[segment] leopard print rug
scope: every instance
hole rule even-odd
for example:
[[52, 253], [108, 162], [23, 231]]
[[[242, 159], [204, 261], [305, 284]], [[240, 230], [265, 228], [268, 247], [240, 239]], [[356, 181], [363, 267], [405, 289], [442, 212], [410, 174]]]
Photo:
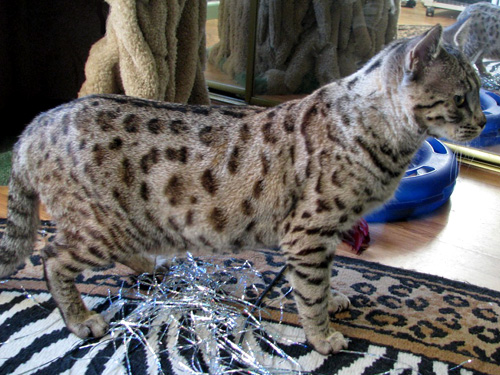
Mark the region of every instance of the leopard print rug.
[[[332, 324], [350, 339], [349, 350], [330, 357], [320, 355], [308, 346], [298, 321], [295, 306], [286, 277], [277, 278], [285, 263], [278, 251], [261, 250], [213, 259], [223, 268], [238, 264], [250, 264], [260, 275], [246, 289], [247, 299], [252, 300], [262, 296], [262, 291], [272, 284], [260, 310], [262, 334], [245, 339], [249, 351], [257, 355], [267, 372], [251, 372], [242, 368], [236, 373], [323, 374], [500, 374], [500, 293], [466, 284], [344, 257], [336, 257], [333, 271], [332, 285], [351, 298], [352, 309], [332, 317]], [[200, 358], [193, 360], [193, 350], [187, 350], [179, 340], [179, 325], [165, 323], [163, 334], [154, 336], [146, 347], [143, 342], [131, 340], [126, 347], [124, 342], [106, 338], [84, 342], [68, 332], [45, 285], [39, 253], [36, 249], [24, 268], [0, 284], [0, 374], [157, 374], [224, 373], [214, 370], [213, 355], [202, 350], [197, 354]], [[88, 307], [106, 313], [111, 299], [126, 285], [134, 284], [129, 270], [121, 265], [96, 272], [88, 272], [78, 278], [78, 286]], [[55, 226], [45, 221], [41, 227], [37, 250], [53, 237]], [[269, 333], [273, 333], [273, 341], [261, 339]], [[0, 218], [0, 236], [6, 221]], [[158, 356], [151, 356], [151, 348], [157, 350]], [[125, 300], [126, 304], [134, 305], [134, 300]]]

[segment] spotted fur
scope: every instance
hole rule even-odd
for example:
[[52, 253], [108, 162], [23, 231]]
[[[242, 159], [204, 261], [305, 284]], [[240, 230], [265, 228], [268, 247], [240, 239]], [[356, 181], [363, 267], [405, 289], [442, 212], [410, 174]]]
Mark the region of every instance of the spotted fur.
[[104, 335], [107, 325], [100, 316], [86, 309], [74, 284], [74, 278], [85, 269], [119, 261], [141, 272], [153, 271], [153, 254], [170, 254], [198, 248], [211, 252], [229, 248], [279, 247], [287, 262], [287, 276], [292, 285], [301, 320], [309, 342], [322, 354], [337, 352], [347, 346], [345, 338], [330, 326], [327, 315], [349, 307], [348, 297], [330, 291], [330, 268], [341, 233], [349, 229], [360, 217], [390, 197], [419, 145], [430, 134], [463, 141], [477, 136], [485, 122], [478, 99], [479, 81], [472, 67], [458, 51], [441, 43], [441, 27], [437, 26], [425, 35], [391, 44], [356, 74], [323, 87], [305, 98], [284, 103], [274, 108], [242, 107], [200, 107], [157, 102], [122, 96], [95, 95], [76, 100], [40, 115], [27, 128], [15, 147], [9, 193], [7, 228], [0, 249], [0, 275], [9, 275], [31, 253], [37, 226], [37, 204], [42, 201], [57, 224], [57, 238], [42, 251], [47, 282], [69, 329], [80, 337]]

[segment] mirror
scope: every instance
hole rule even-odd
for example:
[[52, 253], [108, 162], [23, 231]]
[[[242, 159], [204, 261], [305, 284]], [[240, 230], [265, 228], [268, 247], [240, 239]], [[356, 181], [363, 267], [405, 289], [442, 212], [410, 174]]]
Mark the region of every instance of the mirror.
[[[490, 34], [486, 22], [471, 22], [482, 12], [496, 13], [498, 17], [487, 17], [493, 28], [500, 27], [500, 8], [495, 0], [477, 5], [475, 0], [449, 2], [432, 0], [413, 1], [395, 0], [346, 1], [324, 2], [275, 2], [271, 0], [221, 1], [208, 1], [207, 32], [207, 61], [206, 76], [213, 98], [226, 102], [265, 105], [273, 105], [308, 94], [318, 87], [337, 78], [352, 74], [388, 43], [397, 38], [410, 37], [422, 33], [439, 22], [445, 29], [445, 33], [462, 45], [468, 51], [480, 32], [484, 39]], [[484, 42], [481, 52], [469, 52], [471, 62], [475, 63], [482, 82], [481, 103], [488, 120], [487, 126], [480, 137], [467, 144], [447, 143], [463, 161], [495, 169], [500, 168], [500, 34], [487, 45], [497, 41], [498, 51], [485, 51]], [[472, 20], [467, 27], [462, 27], [462, 19], [466, 14]]]

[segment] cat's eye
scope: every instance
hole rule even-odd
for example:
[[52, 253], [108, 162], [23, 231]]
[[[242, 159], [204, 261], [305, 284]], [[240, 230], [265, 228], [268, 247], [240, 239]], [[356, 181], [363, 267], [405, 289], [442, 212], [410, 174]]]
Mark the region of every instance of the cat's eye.
[[464, 106], [465, 102], [465, 96], [459, 95], [455, 95], [454, 97], [454, 101], [457, 107], [461, 107]]

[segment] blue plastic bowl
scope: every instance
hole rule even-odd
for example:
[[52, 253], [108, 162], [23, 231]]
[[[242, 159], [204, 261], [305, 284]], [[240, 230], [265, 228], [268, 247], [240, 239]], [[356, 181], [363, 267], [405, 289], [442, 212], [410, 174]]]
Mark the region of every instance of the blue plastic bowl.
[[394, 197], [388, 202], [365, 217], [367, 222], [388, 222], [412, 218], [432, 212], [442, 205], [448, 200], [454, 189], [458, 172], [458, 163], [455, 156], [448, 147], [435, 138], [428, 138], [417, 152], [400, 183]]

